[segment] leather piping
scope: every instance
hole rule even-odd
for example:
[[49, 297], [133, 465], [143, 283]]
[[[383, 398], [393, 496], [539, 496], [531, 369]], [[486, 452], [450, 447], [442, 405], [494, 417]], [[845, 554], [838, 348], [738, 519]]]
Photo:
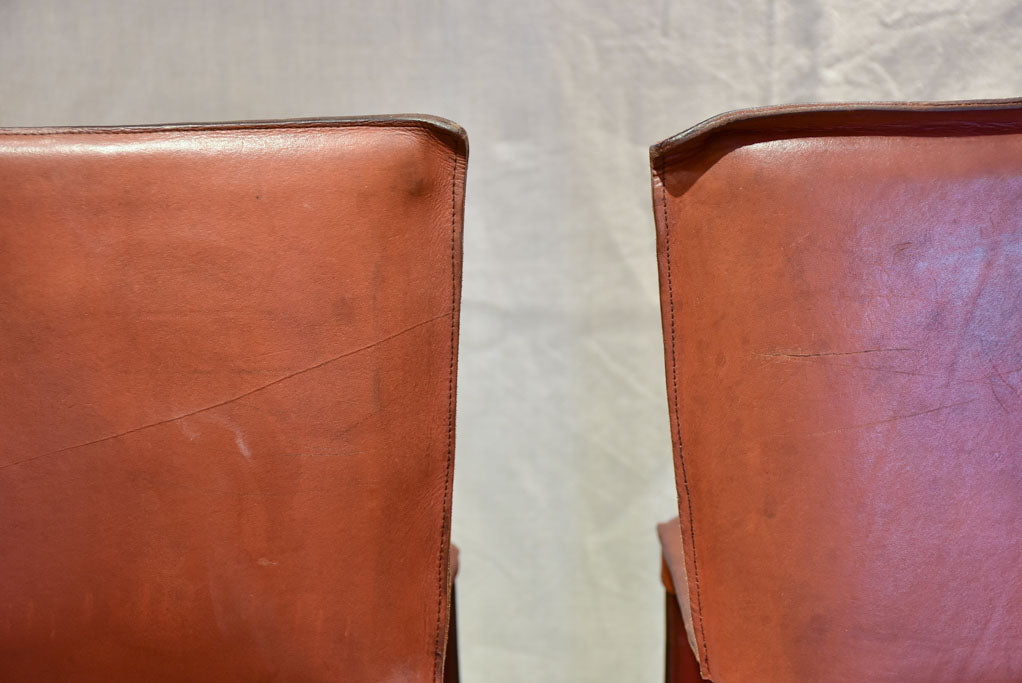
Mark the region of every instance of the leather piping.
[[[869, 102], [838, 104], [800, 104], [741, 109], [714, 116], [680, 133], [650, 146], [650, 158], [654, 167], [664, 168], [685, 158], [715, 137], [731, 132], [754, 133], [799, 133], [805, 135], [845, 132], [851, 134], [877, 133], [894, 130], [939, 133], [961, 128], [964, 124], [950, 120], [929, 125], [909, 118], [900, 122], [871, 122], [859, 127], [854, 126], [856, 116], [882, 113], [929, 116], [967, 111], [973, 113], [994, 113], [1022, 108], [1022, 98], [1012, 98], [961, 102], [951, 101], [925, 102]], [[973, 121], [966, 125], [978, 134], [992, 134], [1017, 131], [1018, 125], [993, 122]], [[832, 126], [782, 125], [787, 121], [805, 114], [841, 117]]]
[[211, 123], [191, 122], [183, 123], [106, 126], [20, 127], [0, 127], [0, 135], [45, 135], [136, 134], [170, 132], [233, 131], [358, 127], [403, 127], [420, 129], [459, 154], [468, 155], [467, 133], [461, 126], [444, 118], [418, 114], [389, 115], [255, 120]]

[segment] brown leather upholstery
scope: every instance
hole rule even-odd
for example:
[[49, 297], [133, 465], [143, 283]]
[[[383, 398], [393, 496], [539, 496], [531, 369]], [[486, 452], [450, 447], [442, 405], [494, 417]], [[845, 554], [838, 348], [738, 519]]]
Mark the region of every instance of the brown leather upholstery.
[[463, 131], [447, 122], [423, 117], [374, 118], [103, 129], [7, 130], [0, 133], [0, 371], [0, 665], [5, 680], [236, 680], [371, 681], [442, 680], [449, 606], [449, 543], [464, 177], [467, 149]]
[[698, 656], [698, 649], [692, 624], [691, 607], [684, 551], [678, 517], [657, 525], [657, 531], [662, 551], [662, 573], [661, 578], [666, 592], [677, 600], [687, 641], [694, 655]]
[[1022, 681], [1022, 376], [1022, 105], [1016, 102], [786, 107], [727, 114], [653, 147], [652, 156], [668, 392], [693, 628], [704, 676], [715, 681]]
[[678, 517], [656, 526], [662, 550], [662, 560], [661, 577], [665, 590], [666, 617], [665, 622], [665, 682], [670, 683], [698, 683], [704, 680], [701, 676], [698, 658], [698, 649], [692, 624], [691, 609], [682, 540]]

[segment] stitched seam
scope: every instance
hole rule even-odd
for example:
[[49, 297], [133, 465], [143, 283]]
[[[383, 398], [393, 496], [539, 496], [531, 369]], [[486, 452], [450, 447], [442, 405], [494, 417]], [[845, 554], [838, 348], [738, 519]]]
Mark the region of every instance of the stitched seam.
[[443, 564], [445, 546], [448, 542], [449, 528], [449, 511], [451, 495], [451, 475], [454, 447], [454, 372], [456, 356], [457, 294], [456, 240], [457, 226], [457, 183], [459, 160], [457, 154], [453, 155], [451, 217], [451, 323], [450, 344], [448, 420], [448, 444], [445, 474], [444, 501], [442, 510], [440, 534], [440, 545], [437, 557], [437, 577], [438, 589], [434, 673], [434, 680], [439, 681], [444, 651], [441, 642], [442, 625], [441, 620], [441, 611], [444, 594], [447, 588]]
[[662, 210], [664, 223], [664, 232], [666, 271], [670, 317], [672, 364], [671, 362], [672, 390], [674, 401], [674, 416], [678, 447], [678, 455], [688, 511], [688, 520], [697, 608], [703, 648], [703, 660], [709, 672], [710, 662], [705, 632], [696, 550], [696, 542], [692, 501], [681, 441], [680, 408], [678, 397], [675, 310], [671, 272], [670, 233], [665, 184], [662, 170], [659, 174]]

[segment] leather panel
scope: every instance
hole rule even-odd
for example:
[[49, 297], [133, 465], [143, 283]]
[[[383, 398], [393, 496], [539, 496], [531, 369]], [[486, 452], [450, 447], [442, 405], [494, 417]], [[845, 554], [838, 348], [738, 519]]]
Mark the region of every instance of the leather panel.
[[6, 676], [19, 680], [440, 680], [448, 614], [448, 559], [463, 195], [466, 147], [461, 129], [416, 117], [375, 118], [122, 128], [7, 130], [0, 134], [0, 370], [5, 389], [0, 399], [0, 660]]
[[1017, 102], [787, 107], [725, 115], [652, 148], [668, 390], [687, 577], [703, 675], [716, 681], [985, 681], [1022, 679], [1022, 453], [1022, 305], [1022, 113]]

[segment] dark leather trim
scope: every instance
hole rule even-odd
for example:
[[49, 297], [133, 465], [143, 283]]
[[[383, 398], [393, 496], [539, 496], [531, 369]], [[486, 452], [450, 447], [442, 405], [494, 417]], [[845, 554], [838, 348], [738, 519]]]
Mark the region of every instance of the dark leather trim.
[[[716, 136], [731, 132], [761, 132], [774, 130], [782, 134], [797, 131], [805, 134], [853, 130], [856, 124], [862, 125], [863, 132], [876, 132], [885, 128], [910, 125], [916, 134], [941, 131], [926, 128], [926, 124], [946, 126], [953, 121], [945, 114], [966, 111], [970, 113], [969, 129], [979, 132], [1006, 132], [996, 113], [1022, 109], [1022, 98], [966, 101], [910, 102], [870, 102], [827, 104], [798, 104], [739, 109], [712, 117], [680, 133], [650, 146], [651, 164], [657, 169], [681, 159]], [[983, 117], [984, 112], [994, 116]]]

